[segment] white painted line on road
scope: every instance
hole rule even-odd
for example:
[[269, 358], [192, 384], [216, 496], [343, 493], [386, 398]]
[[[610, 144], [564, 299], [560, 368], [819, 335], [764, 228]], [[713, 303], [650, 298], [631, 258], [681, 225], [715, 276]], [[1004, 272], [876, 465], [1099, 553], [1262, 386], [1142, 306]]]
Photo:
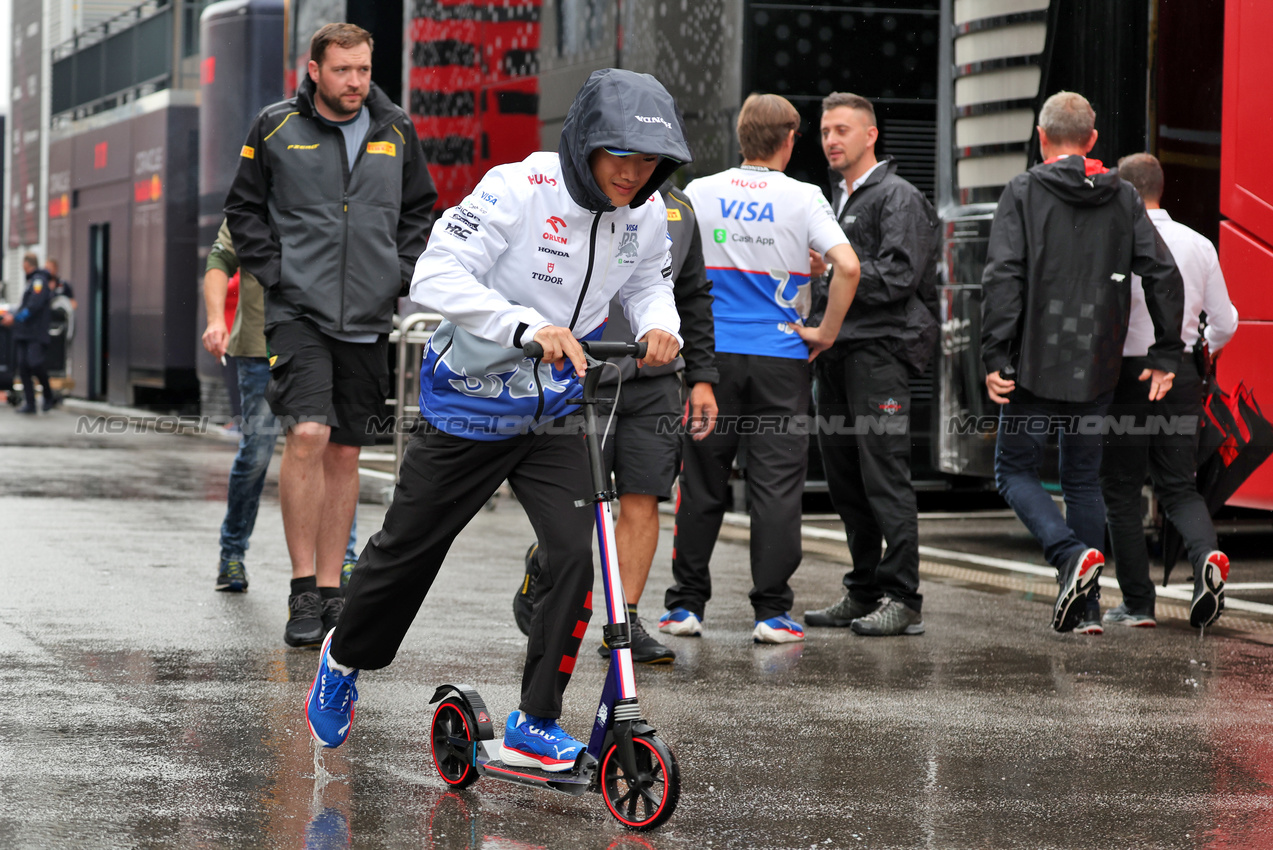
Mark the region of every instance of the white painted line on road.
[[396, 476], [392, 473], [384, 472], [377, 470], [359, 467], [359, 473], [370, 478], [388, 481], [396, 481]]

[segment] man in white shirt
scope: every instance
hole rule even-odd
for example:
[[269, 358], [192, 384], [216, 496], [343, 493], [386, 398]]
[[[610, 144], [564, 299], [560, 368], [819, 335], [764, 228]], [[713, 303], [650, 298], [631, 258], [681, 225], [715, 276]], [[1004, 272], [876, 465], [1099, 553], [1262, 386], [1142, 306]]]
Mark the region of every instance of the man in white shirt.
[[[792, 426], [808, 413], [810, 401], [810, 361], [833, 343], [856, 290], [859, 273], [858, 260], [819, 188], [782, 174], [790, 159], [800, 119], [793, 105], [776, 94], [753, 94], [743, 104], [737, 122], [743, 165], [693, 181], [686, 189], [698, 218], [707, 273], [712, 282], [715, 345], [719, 379], [715, 389], [719, 412], [716, 430], [700, 441], [684, 439], [673, 558], [674, 585], [665, 593], [666, 614], [660, 620], [661, 632], [684, 636], [701, 635], [705, 605], [711, 595], [709, 563], [730, 498], [729, 471], [746, 433], [746, 482], [750, 506], [753, 640], [764, 644], [803, 641], [803, 628], [788, 615], [794, 597], [788, 581], [801, 561], [800, 518], [810, 429]], [[819, 327], [804, 327], [811, 303], [810, 250], [834, 265], [827, 308]]]
[[[1151, 580], [1141, 516], [1141, 489], [1148, 472], [1157, 499], [1182, 536], [1194, 568], [1195, 586], [1190, 613], [1190, 624], [1201, 627], [1215, 622], [1223, 608], [1223, 587], [1229, 571], [1229, 558], [1219, 551], [1216, 533], [1204, 500], [1195, 485], [1198, 428], [1179, 425], [1190, 421], [1202, 423], [1202, 383], [1193, 357], [1185, 356], [1169, 392], [1159, 401], [1149, 402], [1147, 385], [1139, 379], [1154, 333], [1139, 279], [1134, 276], [1128, 334], [1124, 343], [1122, 371], [1108, 415], [1119, 424], [1132, 417], [1137, 428], [1108, 428], [1104, 440], [1101, 480], [1119, 584], [1125, 601], [1105, 613], [1103, 621], [1137, 627], [1154, 627], [1155, 590]], [[1200, 234], [1175, 221], [1160, 206], [1165, 178], [1157, 158], [1144, 153], [1123, 157], [1118, 164], [1119, 177], [1135, 186], [1145, 203], [1149, 217], [1173, 255], [1185, 283], [1185, 308], [1181, 335], [1187, 354], [1199, 344], [1200, 313], [1207, 316], [1205, 339], [1213, 354], [1225, 345], [1236, 331], [1239, 315], [1229, 299], [1214, 246]], [[1144, 428], [1151, 416], [1168, 427]]]

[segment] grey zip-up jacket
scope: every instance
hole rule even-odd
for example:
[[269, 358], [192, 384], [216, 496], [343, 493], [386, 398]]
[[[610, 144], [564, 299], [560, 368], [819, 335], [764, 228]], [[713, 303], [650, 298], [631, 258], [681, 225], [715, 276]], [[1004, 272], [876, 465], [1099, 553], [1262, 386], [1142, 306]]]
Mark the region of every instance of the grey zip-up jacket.
[[321, 330], [345, 333], [388, 333], [397, 299], [409, 282], [417, 259], [425, 248], [437, 196], [412, 121], [373, 83], [366, 102], [371, 126], [350, 169], [342, 131], [320, 120], [314, 108], [314, 83], [306, 76], [294, 98], [264, 108], [254, 121], [241, 153], [240, 166], [226, 201], [225, 212], [241, 266], [257, 278], [265, 290], [265, 327], [305, 317]]

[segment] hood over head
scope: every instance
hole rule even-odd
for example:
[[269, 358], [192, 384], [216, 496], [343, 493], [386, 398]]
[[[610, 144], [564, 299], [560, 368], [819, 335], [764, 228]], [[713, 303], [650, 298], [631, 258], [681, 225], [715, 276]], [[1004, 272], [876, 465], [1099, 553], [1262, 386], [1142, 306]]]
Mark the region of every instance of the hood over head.
[[648, 182], [638, 191], [630, 206], [635, 208], [643, 204], [676, 169], [694, 160], [686, 139], [683, 119], [675, 101], [658, 80], [651, 75], [610, 68], [593, 72], [577, 94], [566, 116], [559, 147], [564, 182], [573, 200], [581, 206], [595, 212], [613, 209], [613, 205], [593, 178], [589, 160], [593, 151], [602, 147], [657, 155], [661, 158]]
[[1030, 169], [1031, 177], [1043, 184], [1045, 188], [1064, 202], [1073, 206], [1100, 206], [1110, 201], [1119, 194], [1121, 181], [1116, 172], [1106, 169], [1100, 161], [1075, 155], [1071, 155], [1046, 161]]

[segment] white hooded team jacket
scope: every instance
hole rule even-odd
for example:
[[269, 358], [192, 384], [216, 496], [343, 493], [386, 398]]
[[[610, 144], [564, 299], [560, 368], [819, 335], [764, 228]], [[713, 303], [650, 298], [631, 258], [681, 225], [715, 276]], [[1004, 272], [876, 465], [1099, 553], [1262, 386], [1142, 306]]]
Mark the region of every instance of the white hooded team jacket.
[[437, 218], [427, 249], [417, 262], [410, 289], [411, 299], [446, 317], [427, 347], [421, 373], [420, 411], [426, 420], [445, 433], [481, 440], [506, 439], [575, 409], [565, 401], [580, 394], [573, 369], [559, 370], [523, 356], [519, 347], [546, 325], [569, 327], [578, 339], [598, 338], [616, 292], [638, 338], [657, 327], [679, 338], [679, 319], [673, 298], [665, 203], [656, 192], [642, 206], [594, 213], [577, 204], [565, 188], [558, 154], [540, 151], [521, 162], [494, 167], [466, 199]]

